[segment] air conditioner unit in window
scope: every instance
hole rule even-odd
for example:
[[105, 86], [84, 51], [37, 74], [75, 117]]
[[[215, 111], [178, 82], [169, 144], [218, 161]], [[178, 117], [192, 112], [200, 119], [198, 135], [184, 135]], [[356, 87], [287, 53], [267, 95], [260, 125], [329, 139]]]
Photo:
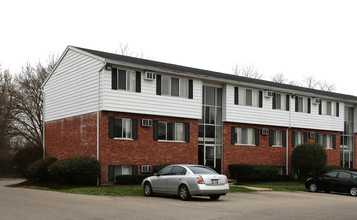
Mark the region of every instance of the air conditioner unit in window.
[[264, 95], [266, 96], [264, 97], [273, 97], [274, 92], [272, 91], [265, 91]]
[[262, 135], [269, 135], [269, 129], [265, 128], [264, 127], [261, 131]]
[[141, 122], [142, 126], [143, 127], [151, 127], [152, 124], [152, 120], [150, 119], [142, 119], [142, 124]]
[[318, 105], [316, 104], [320, 104], [321, 100], [318, 98], [313, 98], [312, 101], [312, 103]]
[[156, 78], [156, 74], [153, 72], [146, 71], [145, 74], [145, 80], [155, 80]]
[[310, 132], [309, 135], [310, 140], [311, 139], [315, 139], [316, 137], [316, 133], [314, 132]]
[[151, 165], [141, 165], [141, 171], [140, 169], [141, 173], [150, 173], [151, 171]]

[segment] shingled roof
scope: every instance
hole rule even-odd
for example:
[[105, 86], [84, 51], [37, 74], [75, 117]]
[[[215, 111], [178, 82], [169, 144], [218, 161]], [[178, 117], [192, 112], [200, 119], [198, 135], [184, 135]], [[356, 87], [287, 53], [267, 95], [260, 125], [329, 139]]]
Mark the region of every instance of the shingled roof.
[[325, 96], [334, 98], [339, 99], [348, 100], [356, 102], [357, 101], [357, 97], [352, 95], [348, 95], [339, 93], [331, 92], [303, 87], [263, 80], [239, 76], [232, 74], [223, 73], [212, 71], [189, 67], [173, 64], [167, 63], [144, 59], [121, 55], [94, 50], [83, 48], [77, 47], [73, 47], [75, 48], [105, 59], [110, 63], [110, 61], [114, 61], [130, 63], [137, 65], [149, 66], [157, 68], [169, 70], [177, 72], [188, 73], [198, 75], [211, 77], [218, 78], [223, 80], [227, 80], [247, 83], [279, 88], [287, 90], [297, 91], [305, 93], [309, 93], [321, 96]]

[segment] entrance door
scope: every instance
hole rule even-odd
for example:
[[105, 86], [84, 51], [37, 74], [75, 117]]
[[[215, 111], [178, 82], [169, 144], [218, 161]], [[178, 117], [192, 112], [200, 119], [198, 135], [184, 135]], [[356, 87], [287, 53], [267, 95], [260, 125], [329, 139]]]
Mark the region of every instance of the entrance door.
[[214, 145], [205, 145], [204, 150], [204, 165], [212, 167], [216, 167], [216, 146]]

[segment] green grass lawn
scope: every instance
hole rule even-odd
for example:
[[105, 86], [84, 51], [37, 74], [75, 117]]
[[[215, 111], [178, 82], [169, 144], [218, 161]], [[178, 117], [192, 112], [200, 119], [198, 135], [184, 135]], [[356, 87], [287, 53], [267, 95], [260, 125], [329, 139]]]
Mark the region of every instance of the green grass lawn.
[[242, 187], [233, 185], [233, 187], [231, 184], [229, 192], [254, 192], [254, 190], [249, 189]]
[[269, 188], [273, 190], [274, 191], [306, 191], [304, 184], [305, 183], [295, 182], [265, 182], [263, 183], [251, 184], [247, 184], [247, 186], [250, 186], [264, 188]]
[[78, 194], [97, 195], [108, 196], [143, 196], [143, 191], [141, 187], [141, 185], [122, 185], [118, 186], [90, 187], [81, 187], [77, 188], [67, 189], [56, 190], [56, 191], [61, 192], [71, 193]]

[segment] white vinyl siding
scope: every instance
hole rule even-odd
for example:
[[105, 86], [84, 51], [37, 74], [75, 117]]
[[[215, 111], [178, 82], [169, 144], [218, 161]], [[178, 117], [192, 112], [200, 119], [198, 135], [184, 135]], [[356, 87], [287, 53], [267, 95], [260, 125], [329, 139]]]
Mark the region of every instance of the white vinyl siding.
[[44, 111], [46, 122], [59, 119], [96, 112], [98, 107], [98, 83], [100, 83], [99, 75], [99, 71], [103, 64], [101, 61], [79, 52], [69, 49], [49, 79], [44, 87], [44, 92], [45, 96], [44, 100], [45, 104]]
[[[224, 87], [226, 92], [224, 97], [223, 108], [221, 108], [226, 110], [223, 114], [223, 119], [225, 122], [248, 123], [246, 124], [269, 125], [274, 126], [289, 127], [289, 111], [278, 111], [272, 108], [272, 98], [270, 98], [263, 96], [263, 108], [253, 108], [249, 106], [239, 105], [234, 105], [234, 89], [235, 85], [228, 84]], [[325, 115], [319, 115], [319, 105], [311, 104], [311, 114], [299, 112], [295, 112], [295, 99], [290, 96], [289, 103], [289, 107], [291, 115], [291, 127], [312, 129], [334, 131], [344, 131], [344, 102], [339, 102], [339, 113], [340, 117], [333, 117]], [[286, 94], [282, 93], [282, 99], [286, 98]], [[240, 88], [245, 88], [242, 86], [237, 86]]]
[[[111, 71], [105, 71], [104, 78], [103, 110], [108, 111], [125, 112], [130, 113], [154, 115], [187, 118], [200, 119], [202, 112], [202, 81], [193, 79], [193, 99], [179, 97], [166, 95], [156, 95], [156, 80], [145, 80], [143, 75], [141, 82], [141, 93], [131, 92], [124, 90], [111, 90]], [[181, 81], [181, 88], [189, 87], [185, 85], [189, 78], [180, 77]], [[165, 90], [171, 94], [171, 85]], [[189, 91], [180, 93], [182, 96], [186, 96]], [[163, 74], [160, 80], [165, 81]], [[161, 90], [162, 94], [164, 90], [162, 86]]]

